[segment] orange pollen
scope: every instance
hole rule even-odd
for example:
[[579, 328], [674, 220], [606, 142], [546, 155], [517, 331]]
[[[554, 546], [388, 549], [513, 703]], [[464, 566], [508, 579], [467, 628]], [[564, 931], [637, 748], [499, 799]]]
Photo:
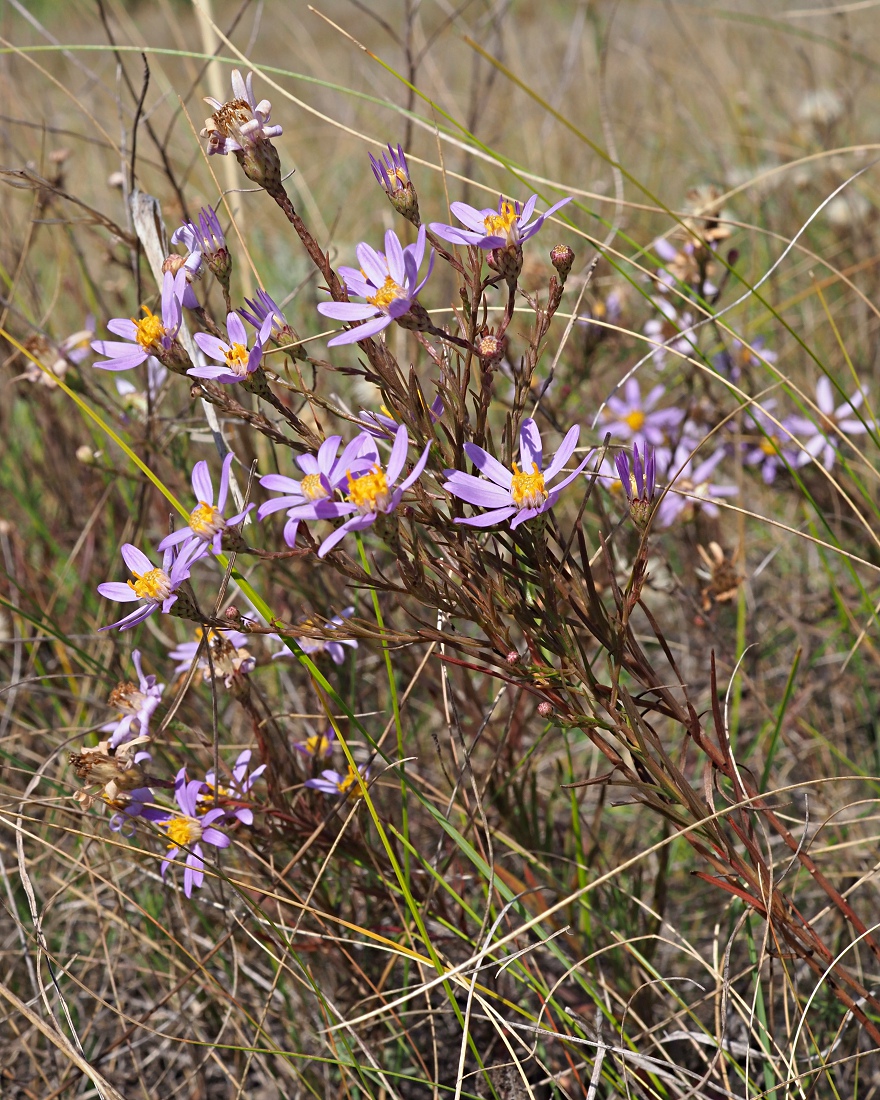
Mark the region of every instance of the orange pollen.
[[227, 366], [235, 373], [242, 376], [248, 373], [247, 372], [249, 353], [247, 347], [239, 343], [234, 343], [225, 354], [225, 361]]
[[505, 200], [501, 205], [501, 211], [497, 214], [488, 215], [484, 220], [487, 235], [498, 236], [508, 236], [511, 230], [516, 224], [518, 217], [515, 206], [512, 202]]
[[362, 514], [373, 513], [383, 511], [388, 500], [390, 493], [385, 473], [379, 465], [374, 465], [370, 472], [356, 478], [351, 477], [350, 470], [348, 474], [348, 500], [355, 505]]
[[329, 494], [324, 485], [321, 475], [317, 474], [309, 474], [304, 477], [301, 482], [301, 489], [305, 497], [311, 501], [315, 501], [328, 498]]
[[221, 513], [212, 505], [201, 501], [196, 508], [190, 513], [189, 526], [196, 535], [206, 539], [211, 538], [226, 527], [225, 522]]
[[637, 431], [641, 429], [646, 419], [644, 411], [639, 410], [633, 410], [624, 418], [625, 422], [633, 431]]
[[174, 818], [164, 822], [169, 840], [169, 848], [186, 846], [198, 842], [203, 834], [202, 826], [196, 818], [185, 816]]
[[127, 584], [139, 598], [159, 601], [167, 599], [173, 593], [170, 578], [162, 569], [155, 568], [142, 575], [133, 573], [134, 581], [129, 580]]
[[388, 275], [383, 285], [374, 296], [367, 298], [367, 301], [384, 312], [387, 312], [390, 306], [395, 300], [407, 297], [407, 292]]
[[147, 316], [140, 320], [131, 318], [137, 329], [135, 340], [141, 347], [148, 349], [157, 345], [165, 334], [165, 330], [160, 317], [152, 313], [146, 306], [141, 306]]
[[529, 474], [520, 471], [516, 463], [512, 465], [513, 475], [511, 487], [511, 496], [515, 504], [522, 509], [540, 507], [547, 499], [549, 494], [545, 487], [543, 474], [539, 471], [537, 464], [533, 462], [533, 473]]

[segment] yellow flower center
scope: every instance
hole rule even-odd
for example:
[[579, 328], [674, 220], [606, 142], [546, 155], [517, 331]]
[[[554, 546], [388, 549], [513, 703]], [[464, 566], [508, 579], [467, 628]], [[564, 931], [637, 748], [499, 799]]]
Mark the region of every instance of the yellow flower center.
[[126, 582], [139, 598], [158, 601], [167, 599], [172, 593], [172, 588], [170, 579], [162, 569], [154, 568], [142, 575], [133, 572], [134, 581], [130, 580]]
[[367, 301], [386, 313], [391, 303], [398, 299], [407, 297], [407, 292], [388, 275], [383, 285], [374, 296], [367, 298]]
[[225, 521], [221, 513], [214, 507], [206, 502], [200, 502], [190, 515], [189, 526], [196, 535], [206, 539], [212, 538], [218, 531], [222, 531], [225, 527]]
[[310, 501], [315, 501], [327, 498], [329, 495], [322, 480], [321, 474], [309, 474], [302, 479], [301, 486], [303, 495]]
[[347, 775], [341, 780], [337, 784], [338, 789], [341, 794], [346, 794], [350, 797], [363, 795], [366, 790], [366, 784], [361, 774], [349, 764]]
[[239, 343], [233, 343], [225, 353], [225, 361], [227, 366], [236, 374], [242, 376], [246, 375], [247, 371], [249, 354], [247, 347]]
[[779, 454], [779, 448], [775, 437], [765, 437], [760, 444], [760, 450], [766, 455], [771, 456]]
[[131, 318], [137, 329], [135, 339], [138, 344], [145, 349], [149, 349], [157, 344], [166, 333], [160, 317], [152, 313], [147, 306], [141, 306], [147, 316], [140, 320]]
[[533, 473], [529, 474], [520, 471], [516, 463], [512, 465], [513, 475], [511, 487], [511, 496], [514, 502], [520, 509], [540, 507], [547, 499], [549, 494], [545, 487], [543, 474], [539, 470], [537, 464], [533, 462]]
[[181, 847], [191, 845], [199, 841], [204, 833], [199, 821], [195, 818], [187, 816], [180, 816], [165, 822], [167, 834], [170, 842], [168, 848]]
[[371, 471], [357, 478], [352, 478], [349, 471], [348, 497], [349, 501], [354, 504], [362, 514], [374, 513], [379, 511], [383, 511], [388, 501], [390, 493], [385, 473], [379, 465], [374, 465]]
[[624, 419], [626, 424], [634, 431], [639, 431], [642, 427], [646, 419], [645, 414], [642, 410], [632, 410]]
[[306, 751], [313, 756], [322, 756], [326, 755], [329, 749], [329, 740], [325, 734], [314, 734], [309, 737], [305, 743]]
[[517, 220], [518, 216], [513, 202], [506, 200], [501, 203], [500, 213], [488, 215], [484, 220], [487, 235], [508, 237]]

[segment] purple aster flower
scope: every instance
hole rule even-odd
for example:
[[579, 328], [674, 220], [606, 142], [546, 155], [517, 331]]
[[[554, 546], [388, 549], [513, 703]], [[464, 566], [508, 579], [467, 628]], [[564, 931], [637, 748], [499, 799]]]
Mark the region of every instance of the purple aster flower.
[[248, 504], [244, 510], [226, 519], [222, 515], [228, 494], [231, 468], [235, 456], [229, 451], [223, 461], [216, 506], [214, 504], [214, 489], [207, 462], [203, 460], [196, 463], [191, 476], [193, 490], [199, 503], [190, 514], [188, 526], [165, 537], [158, 545], [160, 552], [169, 547], [184, 544], [184, 549], [195, 543], [189, 556], [191, 563], [208, 554], [209, 548], [215, 554], [221, 553], [224, 532], [242, 521], [247, 514], [256, 505]]
[[768, 414], [775, 406], [775, 401], [771, 399], [764, 403], [764, 408], [750, 407], [748, 411], [754, 422], [761, 437], [754, 442], [746, 442], [743, 452], [743, 461], [746, 465], [759, 467], [764, 481], [768, 485], [774, 481], [778, 471], [790, 468], [798, 464], [798, 452], [792, 441], [791, 436], [795, 431], [802, 430], [803, 424], [808, 424], [808, 431], [812, 426], [805, 418], [795, 417], [786, 418], [777, 424]]
[[[383, 404], [379, 412], [361, 410], [359, 422], [364, 425], [366, 431], [375, 438], [389, 439], [394, 437], [399, 424], [389, 413], [387, 409]], [[443, 415], [444, 409], [442, 398], [438, 395], [432, 403], [428, 411], [429, 416], [432, 426]]]
[[737, 339], [733, 339], [730, 350], [725, 350], [713, 357], [713, 364], [718, 373], [726, 376], [735, 382], [739, 380], [745, 370], [760, 367], [764, 363], [774, 364], [778, 358], [777, 353], [767, 348], [765, 338], [757, 335], [752, 341], [750, 346]]
[[245, 152], [282, 134], [282, 127], [278, 125], [268, 125], [272, 104], [266, 99], [256, 102], [253, 90], [253, 73], [249, 73], [245, 81], [236, 68], [231, 75], [233, 99], [224, 104], [208, 96], [205, 100], [216, 112], [206, 123], [201, 135], [208, 138], [208, 155]]
[[215, 210], [210, 206], [200, 209], [197, 222], [185, 222], [172, 234], [171, 241], [175, 244], [183, 244], [191, 254], [199, 253], [208, 261], [216, 261], [219, 256], [225, 256], [227, 252], [224, 234]]
[[182, 315], [181, 303], [186, 285], [186, 274], [182, 267], [175, 277], [169, 272], [164, 273], [161, 300], [161, 317], [153, 314], [146, 306], [141, 306], [146, 315], [142, 320], [115, 318], [106, 323], [111, 332], [124, 338], [127, 343], [100, 340], [92, 342], [91, 347], [106, 358], [93, 364], [100, 369], [119, 371], [128, 370], [141, 364], [152, 354], [160, 355], [170, 349], [180, 327]]
[[280, 308], [264, 289], [258, 288], [255, 299], [244, 299], [249, 310], [239, 309], [239, 314], [257, 330], [262, 330], [265, 320], [271, 316], [271, 337], [281, 342], [286, 342], [295, 338], [294, 332], [284, 316]]
[[420, 476], [427, 462], [430, 442], [426, 446], [411, 472], [395, 490], [394, 485], [405, 467], [408, 445], [408, 435], [406, 427], [402, 425], [397, 429], [388, 463], [384, 471], [377, 461], [368, 472], [349, 477], [346, 492], [347, 501], [325, 505], [329, 509], [333, 509], [335, 516], [341, 516], [356, 513], [323, 541], [318, 552], [318, 557], [323, 557], [349, 532], [362, 530], [375, 523], [378, 517], [392, 514], [398, 506], [404, 493]]
[[[266, 769], [266, 765], [261, 765], [249, 772], [249, 764], [252, 754], [250, 750], [244, 750], [239, 755], [232, 769], [232, 774], [227, 786], [223, 786], [224, 780], [221, 779], [221, 784], [218, 788], [215, 772], [211, 770], [206, 774], [205, 785], [209, 790], [199, 797], [203, 801], [213, 798], [215, 790], [220, 798], [226, 798], [238, 801], [246, 799], [254, 783]], [[247, 807], [229, 807], [224, 810], [229, 818], [237, 820], [246, 825], [252, 825], [254, 818], [253, 811]]]
[[314, 759], [326, 759], [332, 754], [336, 738], [334, 727], [329, 727], [323, 734], [311, 734], [304, 742], [294, 742], [293, 747], [299, 752]]
[[115, 750], [119, 745], [136, 737], [150, 738], [150, 720], [161, 701], [165, 685], [157, 683], [157, 677], [152, 674], [145, 676], [143, 672], [140, 649], [133, 649], [132, 659], [138, 678], [138, 684], [127, 682], [120, 683], [110, 694], [109, 705], [122, 712], [120, 720], [114, 723], [109, 723], [101, 727], [101, 732], [112, 734], [108, 739], [109, 747]]
[[[141, 817], [149, 821], [158, 822], [167, 818], [167, 811], [155, 805], [148, 805], [155, 802], [154, 794], [149, 787], [141, 787], [131, 791], [109, 803], [116, 811], [109, 820], [110, 829], [125, 836], [131, 836], [134, 832], [134, 818]], [[134, 760], [150, 759], [149, 753], [140, 753]]]
[[306, 780], [304, 786], [318, 790], [327, 795], [344, 795], [348, 797], [360, 797], [365, 793], [369, 774], [369, 768], [363, 765], [355, 769], [349, 764], [346, 774], [330, 769], [322, 771], [320, 777]]
[[[251, 636], [235, 630], [219, 631], [212, 628], [208, 632], [208, 643], [211, 647], [211, 656], [216, 671], [222, 671], [227, 664], [231, 666], [234, 674], [246, 675], [252, 671], [256, 664], [256, 660], [246, 648]], [[174, 670], [175, 675], [187, 674], [201, 646], [202, 628], [197, 628], [195, 632], [197, 640], [178, 644], [167, 653], [170, 658], [178, 662]], [[203, 650], [197, 666], [205, 670], [204, 679], [210, 679], [210, 664]]]
[[486, 451], [472, 443], [464, 443], [464, 450], [483, 476], [477, 476], [456, 470], [445, 470], [447, 480], [443, 486], [447, 491], [470, 504], [491, 510], [473, 517], [456, 519], [455, 522], [486, 528], [510, 518], [511, 529], [546, 512], [554, 506], [561, 492], [581, 471], [589, 459], [589, 455], [569, 474], [551, 490], [546, 485], [560, 473], [577, 446], [581, 427], [576, 425], [569, 429], [554, 457], [544, 470], [541, 437], [536, 421], [528, 417], [522, 423], [520, 430], [520, 456], [522, 471], [515, 462], [510, 472]]
[[280, 474], [265, 475], [259, 482], [266, 489], [285, 494], [261, 505], [257, 513], [260, 520], [277, 511], [288, 509], [288, 520], [284, 529], [285, 541], [292, 549], [295, 545], [297, 528], [300, 521], [336, 518], [340, 514], [335, 506], [340, 494], [347, 491], [349, 474], [359, 475], [369, 470], [378, 462], [379, 456], [375, 443], [367, 432], [362, 432], [344, 448], [340, 457], [336, 458], [342, 438], [336, 435], [328, 437], [322, 444], [316, 455], [306, 454], [298, 456], [296, 461], [305, 476], [300, 482]]
[[204, 877], [203, 843], [219, 848], [229, 847], [230, 838], [212, 824], [226, 816], [226, 811], [216, 806], [203, 814], [198, 814], [198, 801], [203, 785], [199, 779], [187, 782], [185, 766], [177, 773], [175, 785], [175, 797], [182, 814], [160, 821], [169, 839], [168, 851], [162, 863], [161, 872], [163, 878], [171, 862], [183, 847], [187, 852], [184, 877], [184, 893], [189, 899], [193, 889], [201, 887]]
[[720, 512], [714, 501], [737, 495], [737, 486], [715, 484], [710, 480], [715, 469], [725, 456], [724, 450], [720, 449], [696, 467], [686, 448], [679, 448], [671, 464], [675, 474], [670, 486], [659, 505], [657, 514], [659, 527], [667, 527], [677, 520], [688, 517], [698, 508], [710, 516], [717, 516]]
[[248, 336], [241, 319], [235, 311], [227, 314], [227, 333], [230, 343], [226, 343], [214, 336], [203, 332], [195, 333], [195, 342], [204, 354], [226, 366], [204, 365], [190, 368], [187, 373], [192, 376], [227, 384], [237, 383], [246, 379], [260, 367], [263, 345], [273, 327], [270, 316], [265, 319], [252, 348], [248, 349]]
[[177, 555], [172, 547], [165, 549], [162, 568], [155, 567], [142, 551], [132, 544], [126, 543], [121, 548], [122, 558], [135, 579], [127, 582], [106, 582], [98, 585], [97, 590], [103, 597], [119, 602], [143, 601], [140, 606], [117, 622], [100, 628], [104, 630], [115, 628], [122, 630], [138, 625], [160, 608], [166, 614], [177, 600], [176, 590], [189, 576], [192, 563], [189, 556], [192, 551], [192, 546]]
[[667, 353], [671, 352], [686, 356], [693, 354], [695, 347], [687, 335], [681, 335], [682, 330], [689, 329], [693, 323], [692, 315], [686, 312], [679, 315], [674, 306], [664, 298], [658, 298], [653, 301], [655, 306], [662, 315], [662, 319], [654, 318], [647, 321], [643, 327], [643, 331], [650, 340], [658, 345], [653, 352], [653, 359], [658, 369], [662, 369], [665, 363]]
[[656, 404], [666, 392], [665, 387], [658, 384], [642, 399], [638, 380], [633, 376], [624, 383], [624, 398], [612, 395], [608, 399], [604, 426], [616, 438], [650, 443], [658, 447], [668, 440], [671, 432], [680, 425], [685, 415], [683, 410], [675, 408], [655, 409]]
[[650, 444], [645, 444], [642, 453], [634, 442], [632, 450], [632, 463], [625, 451], [618, 453], [615, 461], [621, 484], [628, 500], [631, 516], [637, 526], [644, 528], [650, 519], [656, 490], [656, 477], [654, 451]]
[[400, 144], [395, 151], [389, 143], [387, 154], [383, 153], [381, 161], [370, 154], [370, 161], [374, 175], [379, 183], [384, 189], [390, 201], [396, 210], [416, 226], [420, 225], [417, 195], [409, 174], [406, 158]]
[[860, 417], [857, 411], [863, 403], [867, 392], [865, 387], [860, 387], [852, 397], [835, 408], [834, 391], [828, 378], [824, 375], [819, 378], [816, 388], [816, 404], [820, 413], [818, 427], [809, 420], [801, 417], [793, 418], [797, 425], [796, 431], [813, 432], [798, 457], [797, 463], [800, 467], [814, 460], [819, 460], [826, 470], [831, 469], [844, 436], [863, 434], [875, 427], [874, 422]]
[[571, 196], [564, 198], [553, 205], [543, 214], [530, 221], [539, 197], [535, 193], [522, 205], [518, 202], [499, 197], [497, 209], [490, 208], [478, 209], [462, 202], [453, 202], [449, 209], [466, 228], [464, 229], [442, 223], [432, 223], [430, 227], [433, 232], [443, 239], [454, 244], [472, 245], [484, 250], [492, 250], [519, 247], [539, 231], [545, 219], [571, 200]]
[[[335, 664], [340, 665], [344, 662], [345, 656], [344, 645], [355, 649], [359, 647], [356, 639], [343, 637], [338, 640], [333, 640], [321, 637], [312, 637], [304, 636], [296, 638], [296, 643], [303, 652], [309, 655], [317, 655], [323, 652], [328, 654]], [[344, 620], [352, 615], [355, 607], [350, 606], [324, 624], [314, 624], [310, 621], [306, 621], [302, 626], [319, 625], [325, 630], [335, 630], [344, 625]], [[272, 659], [296, 658], [289, 648], [285, 647], [272, 655]], [[276, 640], [281, 641], [280, 635], [269, 635]]]
[[427, 274], [419, 283], [417, 274], [425, 257], [426, 233], [423, 225], [419, 230], [416, 242], [403, 248], [396, 234], [390, 229], [385, 234], [385, 255], [362, 242], [356, 247], [356, 254], [361, 270], [343, 266], [339, 270], [350, 294], [366, 299], [364, 303], [346, 302], [321, 302], [317, 307], [321, 315], [347, 322], [365, 321], [328, 341], [328, 347], [352, 343], [375, 335], [396, 320], [404, 327], [424, 331], [430, 328], [430, 319], [416, 298], [432, 273], [435, 255], [431, 248]]

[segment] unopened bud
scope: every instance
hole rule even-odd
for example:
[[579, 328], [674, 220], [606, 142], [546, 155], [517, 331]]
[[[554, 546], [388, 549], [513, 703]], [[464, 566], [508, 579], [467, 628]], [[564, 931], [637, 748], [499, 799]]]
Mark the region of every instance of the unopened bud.
[[515, 650], [511, 650], [507, 655], [505, 659], [507, 664], [511, 665], [515, 665], [519, 660], [519, 653]]
[[522, 270], [523, 262], [523, 254], [521, 245], [517, 244], [499, 248], [493, 249], [488, 260], [489, 265], [503, 277], [510, 286], [515, 285]]
[[538, 705], [537, 710], [542, 717], [547, 717], [553, 713], [553, 707], [549, 702], [543, 701]]
[[575, 254], [569, 246], [560, 244], [554, 247], [550, 253], [551, 262], [563, 282], [564, 282], [572, 268], [575, 257]]
[[76, 449], [75, 453], [77, 461], [84, 465], [90, 466], [95, 464], [98, 457], [98, 453], [93, 451], [88, 445], [82, 445]]
[[241, 618], [241, 612], [234, 606], [229, 606], [224, 613], [225, 619], [232, 623], [238, 622]]

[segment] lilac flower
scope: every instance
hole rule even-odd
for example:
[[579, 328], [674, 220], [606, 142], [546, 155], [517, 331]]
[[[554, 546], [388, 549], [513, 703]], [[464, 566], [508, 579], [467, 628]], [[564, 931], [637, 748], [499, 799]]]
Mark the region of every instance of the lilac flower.
[[243, 322], [236, 312], [230, 312], [227, 316], [227, 334], [231, 343], [227, 343], [208, 333], [195, 333], [194, 340], [202, 352], [225, 366], [206, 365], [193, 367], [186, 371], [189, 375], [227, 384], [239, 383], [257, 370], [261, 362], [263, 345], [272, 328], [271, 317], [266, 317], [250, 351], [247, 346], [248, 338]]
[[117, 371], [128, 370], [142, 363], [152, 354], [159, 354], [170, 349], [181, 324], [182, 314], [181, 302], [186, 284], [186, 273], [182, 268], [175, 277], [169, 271], [164, 274], [161, 298], [161, 317], [153, 314], [146, 306], [141, 306], [146, 316], [140, 320], [120, 318], [111, 319], [106, 326], [113, 333], [122, 337], [130, 343], [98, 340], [92, 342], [91, 347], [97, 352], [107, 358], [94, 364], [98, 368]]
[[264, 289], [258, 288], [255, 299], [244, 299], [249, 310], [239, 309], [238, 313], [256, 329], [262, 331], [264, 323], [271, 316], [271, 337], [282, 342], [286, 342], [294, 338], [295, 334], [283, 314], [280, 308]]
[[[344, 646], [349, 646], [356, 649], [358, 644], [356, 639], [343, 637], [337, 641], [319, 637], [311, 638], [307, 636], [295, 638], [296, 643], [303, 652], [309, 655], [317, 655], [323, 652], [327, 653], [336, 665], [340, 665], [344, 662], [345, 656]], [[311, 625], [322, 626], [324, 630], [335, 630], [344, 625], [344, 619], [350, 617], [354, 611], [354, 606], [349, 606], [325, 624], [312, 623], [308, 621], [301, 625], [306, 626]], [[295, 654], [285, 645], [282, 649], [272, 655], [272, 659], [295, 658]], [[281, 638], [277, 635], [271, 636], [280, 642]]]
[[[256, 661], [246, 648], [251, 636], [235, 630], [221, 631], [210, 629], [208, 633], [208, 643], [211, 647], [211, 658], [216, 672], [225, 678], [229, 675], [248, 675], [256, 665]], [[197, 640], [179, 644], [168, 652], [169, 657], [178, 662], [174, 670], [175, 676], [188, 672], [201, 646], [202, 628], [196, 628]], [[207, 682], [210, 678], [210, 664], [203, 648], [197, 667], [204, 669], [204, 678]]]
[[231, 73], [233, 99], [225, 104], [207, 96], [205, 100], [217, 113], [206, 121], [202, 135], [208, 138], [208, 155], [244, 152], [283, 133], [282, 127], [278, 125], [268, 125], [271, 109], [271, 102], [265, 99], [257, 103], [253, 91], [253, 73], [249, 73], [245, 81], [237, 69]]
[[294, 742], [293, 747], [299, 752], [314, 759], [326, 759], [332, 754], [336, 738], [336, 732], [331, 725], [323, 734], [311, 734], [305, 742]]
[[184, 544], [183, 550], [191, 549], [190, 562], [207, 555], [209, 546], [214, 555], [221, 553], [224, 532], [242, 521], [247, 514], [256, 505], [248, 504], [244, 510], [225, 520], [222, 513], [228, 496], [231, 466], [235, 456], [229, 451], [223, 461], [216, 506], [214, 504], [214, 489], [207, 462], [203, 460], [196, 463], [191, 476], [193, 490], [199, 503], [190, 514], [188, 526], [165, 537], [158, 545], [160, 552], [169, 547]]
[[344, 795], [348, 797], [360, 797], [365, 793], [369, 774], [369, 768], [362, 765], [356, 770], [349, 764], [346, 775], [331, 769], [323, 770], [320, 777], [306, 780], [305, 786], [329, 795]]
[[[208, 791], [200, 796], [201, 800], [213, 799], [215, 789], [219, 797], [238, 801], [246, 798], [255, 782], [266, 769], [266, 765], [261, 765], [249, 772], [249, 764], [252, 754], [249, 749], [240, 753], [232, 769], [232, 775], [228, 786], [218, 786], [214, 770], [206, 773], [205, 782]], [[253, 811], [247, 807], [227, 807], [224, 812], [232, 819], [237, 820], [246, 825], [252, 825], [254, 818]]]
[[560, 473], [577, 446], [581, 427], [575, 425], [569, 430], [549, 465], [544, 470], [540, 431], [535, 421], [528, 417], [522, 423], [520, 430], [520, 456], [522, 472], [515, 462], [510, 472], [486, 451], [472, 443], [464, 443], [465, 452], [481, 473], [481, 477], [455, 470], [446, 470], [444, 488], [455, 496], [473, 505], [491, 510], [479, 515], [454, 521], [484, 528], [509, 519], [511, 529], [552, 509], [562, 491], [581, 471], [589, 459], [589, 455], [567, 476], [551, 490], [546, 485]]
[[656, 490], [656, 477], [654, 451], [650, 444], [645, 444], [642, 453], [634, 442], [632, 450], [632, 464], [625, 450], [616, 455], [616, 467], [629, 504], [631, 517], [639, 527], [644, 528], [650, 518]]
[[757, 335], [751, 342], [751, 347], [738, 339], [733, 339], [730, 350], [725, 350], [713, 357], [713, 364], [718, 373], [726, 376], [735, 382], [739, 380], [744, 370], [761, 367], [765, 363], [774, 364], [778, 358], [777, 353], [767, 348], [765, 338]]
[[[386, 407], [382, 406], [379, 412], [362, 410], [360, 414], [360, 423], [364, 425], [366, 431], [374, 437], [386, 439], [393, 438], [399, 425], [397, 421], [390, 415]], [[429, 416], [432, 426], [443, 415], [444, 409], [442, 398], [439, 394], [432, 403], [428, 411]]]
[[519, 247], [539, 231], [545, 219], [571, 200], [571, 196], [564, 198], [530, 222], [538, 199], [534, 193], [524, 204], [499, 197], [497, 209], [490, 208], [478, 209], [462, 202], [452, 202], [450, 209], [457, 219], [465, 225], [466, 229], [440, 223], [432, 223], [430, 227], [433, 232], [443, 239], [454, 244], [472, 245], [484, 250], [492, 250]]
[[692, 315], [686, 312], [679, 315], [674, 306], [664, 298], [656, 298], [654, 304], [663, 317], [649, 319], [643, 327], [643, 331], [650, 340], [658, 345], [652, 353], [656, 365], [660, 370], [664, 366], [667, 353], [671, 352], [686, 356], [694, 352], [694, 346], [688, 336], [680, 334], [682, 330], [689, 329], [693, 323]]
[[798, 452], [791, 439], [791, 434], [801, 429], [803, 424], [808, 425], [808, 430], [812, 427], [811, 423], [800, 417], [790, 417], [779, 422], [781, 427], [767, 413], [775, 407], [775, 401], [771, 399], [765, 402], [763, 409], [755, 407], [748, 410], [760, 434], [760, 438], [755, 443], [746, 443], [743, 454], [743, 462], [747, 465], [759, 467], [765, 484], [771, 484], [775, 479], [777, 472], [783, 469], [789, 469], [798, 464]]
[[171, 862], [182, 848], [187, 848], [184, 878], [184, 893], [189, 899], [193, 889], [201, 887], [204, 877], [203, 843], [219, 848], [229, 847], [231, 838], [213, 826], [214, 822], [225, 817], [226, 811], [218, 806], [199, 816], [197, 803], [203, 786], [201, 779], [187, 782], [185, 766], [177, 773], [175, 787], [175, 798], [183, 814], [166, 819], [160, 823], [165, 830], [170, 843], [161, 868], [161, 875], [164, 876]]
[[874, 421], [862, 419], [856, 411], [863, 404], [867, 390], [861, 386], [852, 397], [835, 408], [834, 391], [828, 378], [824, 375], [819, 378], [816, 388], [816, 404], [820, 412], [818, 431], [809, 419], [796, 417], [797, 430], [807, 432], [813, 430], [814, 434], [808, 439], [798, 457], [797, 463], [800, 467], [814, 460], [819, 460], [826, 470], [830, 470], [834, 463], [838, 448], [844, 440], [842, 436], [862, 434], [875, 427]]
[[97, 590], [103, 597], [119, 602], [144, 601], [140, 606], [117, 622], [100, 628], [104, 630], [115, 628], [122, 630], [138, 625], [160, 608], [166, 614], [178, 599], [175, 591], [189, 576], [192, 562], [189, 557], [191, 547], [176, 555], [173, 548], [169, 546], [164, 552], [162, 568], [155, 567], [142, 551], [132, 544], [126, 543], [121, 548], [122, 557], [135, 579], [127, 582], [106, 582], [98, 585]]
[[339, 270], [350, 294], [366, 299], [363, 304], [351, 302], [322, 302], [316, 307], [322, 315], [346, 322], [365, 321], [328, 341], [328, 347], [351, 343], [376, 335], [395, 320], [405, 327], [425, 330], [431, 325], [428, 315], [417, 301], [417, 296], [431, 275], [435, 256], [431, 248], [427, 275], [418, 283], [418, 272], [423, 262], [426, 242], [426, 232], [423, 225], [419, 230], [416, 242], [403, 248], [396, 234], [390, 229], [385, 234], [385, 255], [362, 242], [355, 248], [361, 271], [344, 265]]
[[608, 414], [605, 419], [605, 427], [614, 437], [636, 441], [646, 441], [656, 446], [661, 445], [668, 440], [671, 431], [680, 425], [685, 415], [683, 410], [675, 408], [655, 409], [656, 404], [666, 392], [665, 387], [661, 385], [654, 386], [643, 401], [638, 380], [634, 376], [624, 383], [624, 398], [611, 395], [607, 401]]
[[395, 151], [389, 143], [387, 154], [383, 153], [381, 161], [370, 154], [370, 160], [373, 172], [378, 182], [384, 189], [390, 202], [399, 213], [417, 226], [420, 224], [417, 194], [409, 174], [406, 158], [400, 144]]
[[[167, 811], [155, 805], [148, 805], [155, 802], [154, 794], [149, 787], [141, 787], [131, 791], [109, 803], [116, 811], [110, 819], [109, 826], [112, 831], [121, 833], [127, 837], [134, 834], [134, 818], [141, 817], [148, 821], [158, 822], [166, 819]], [[135, 757], [136, 761], [150, 757], [149, 753], [142, 753]]]
[[720, 512], [714, 501], [737, 495], [737, 486], [713, 484], [710, 479], [715, 469], [725, 456], [722, 448], [697, 466], [693, 466], [693, 458], [688, 457], [687, 449], [681, 447], [670, 464], [677, 472], [669, 488], [658, 507], [657, 518], [659, 526], [667, 527], [677, 520], [692, 514], [698, 507], [709, 516], [717, 516]]
[[384, 472], [377, 461], [368, 472], [349, 477], [346, 492], [347, 498], [346, 502], [325, 505], [338, 516], [356, 513], [325, 539], [318, 550], [318, 556], [323, 557], [349, 532], [362, 530], [375, 523], [378, 517], [392, 514], [398, 506], [404, 493], [420, 476], [427, 462], [430, 443], [426, 445], [412, 471], [395, 490], [394, 485], [405, 467], [408, 445], [408, 435], [406, 427], [401, 425], [397, 430], [387, 466]]
[[150, 738], [150, 720], [161, 701], [165, 685], [157, 683], [157, 677], [152, 674], [145, 676], [143, 672], [140, 649], [133, 649], [132, 659], [138, 678], [138, 684], [127, 682], [120, 683], [111, 693], [109, 699], [109, 705], [123, 712], [119, 722], [105, 724], [101, 728], [101, 732], [110, 733], [108, 741], [109, 747], [114, 750], [121, 744], [137, 737]]
[[379, 456], [375, 443], [367, 432], [362, 432], [344, 448], [341, 456], [337, 458], [338, 449], [342, 441], [339, 435], [330, 436], [323, 442], [316, 455], [307, 454], [298, 456], [295, 461], [306, 476], [300, 481], [281, 475], [264, 475], [259, 482], [266, 489], [285, 494], [261, 505], [257, 513], [260, 520], [277, 511], [288, 509], [288, 521], [284, 529], [285, 541], [292, 549], [295, 545], [297, 528], [300, 521], [335, 518], [339, 514], [335, 503], [339, 494], [347, 491], [349, 474], [359, 475], [367, 471], [378, 462]]

